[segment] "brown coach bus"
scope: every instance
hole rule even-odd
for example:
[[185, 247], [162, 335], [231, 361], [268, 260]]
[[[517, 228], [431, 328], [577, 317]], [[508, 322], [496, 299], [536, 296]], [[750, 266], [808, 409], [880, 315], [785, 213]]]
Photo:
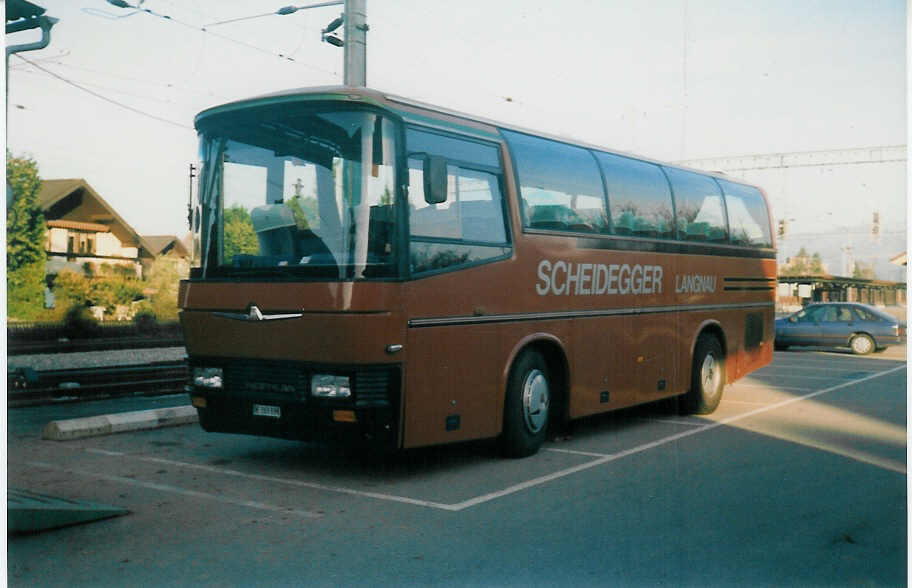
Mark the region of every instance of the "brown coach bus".
[[772, 361], [776, 264], [768, 205], [762, 190], [720, 175], [700, 172], [511, 127], [362, 88], [326, 87], [283, 92], [211, 108], [197, 115], [202, 165], [193, 223], [200, 261], [180, 287], [179, 302], [192, 375], [189, 391], [204, 430], [310, 440], [352, 441], [399, 449], [498, 436], [505, 454], [519, 457], [536, 452], [554, 423], [679, 395], [689, 412], [710, 413], [717, 407], [725, 385]]

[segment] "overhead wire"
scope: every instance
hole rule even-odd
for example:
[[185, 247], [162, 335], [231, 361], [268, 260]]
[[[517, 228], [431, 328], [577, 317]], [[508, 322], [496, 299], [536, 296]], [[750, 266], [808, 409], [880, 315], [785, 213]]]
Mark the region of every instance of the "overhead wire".
[[[100, 75], [116, 79], [158, 87], [173, 89], [186, 89], [201, 94], [227, 100], [227, 96], [222, 96], [215, 93], [210, 90], [205, 90], [187, 85], [167, 82], [155, 81], [117, 74], [55, 60], [60, 58], [58, 57], [33, 60], [33, 62], [40, 62]], [[12, 65], [9, 70], [28, 72], [27, 68], [32, 64], [23, 62], [22, 64]]]
[[296, 59], [290, 55], [275, 52], [271, 50], [212, 31], [203, 26], [199, 26], [176, 19], [168, 15], [158, 13], [150, 9], [138, 7], [138, 11], [175, 23], [195, 31], [199, 31], [223, 40], [237, 45], [300, 65], [319, 72], [335, 76], [339, 75], [337, 71], [331, 71]]
[[24, 57], [20, 54], [16, 54], [16, 57], [30, 64], [34, 67], [63, 82], [95, 97], [140, 115], [183, 129], [195, 132], [193, 127], [161, 117], [128, 105], [108, 97], [60, 75]]

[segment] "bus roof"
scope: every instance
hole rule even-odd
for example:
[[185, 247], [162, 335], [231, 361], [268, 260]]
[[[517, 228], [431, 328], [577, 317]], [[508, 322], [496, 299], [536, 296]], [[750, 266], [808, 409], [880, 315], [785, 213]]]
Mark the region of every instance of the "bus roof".
[[[200, 112], [195, 118], [196, 126], [204, 118], [216, 114], [256, 106], [303, 100], [333, 100], [372, 104], [379, 107], [393, 110], [400, 114], [424, 115], [433, 114], [451, 119], [457, 119], [476, 132], [480, 131], [490, 139], [500, 139], [499, 129], [509, 130], [585, 148], [622, 156], [659, 165], [691, 171], [736, 183], [758, 188], [766, 199], [766, 194], [759, 186], [728, 175], [720, 171], [709, 171], [663, 161], [562, 136], [534, 130], [477, 116], [368, 88], [351, 86], [320, 86], [284, 90], [240, 100], [208, 108]], [[449, 124], [453, 125], [455, 121], [449, 119]], [[403, 111], [402, 106], [409, 110]]]

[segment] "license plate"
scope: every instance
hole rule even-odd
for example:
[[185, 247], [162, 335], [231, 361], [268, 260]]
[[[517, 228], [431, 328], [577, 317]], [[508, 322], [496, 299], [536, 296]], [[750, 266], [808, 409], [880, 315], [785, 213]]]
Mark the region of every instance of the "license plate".
[[253, 416], [259, 416], [275, 418], [281, 418], [281, 410], [280, 406], [253, 404]]

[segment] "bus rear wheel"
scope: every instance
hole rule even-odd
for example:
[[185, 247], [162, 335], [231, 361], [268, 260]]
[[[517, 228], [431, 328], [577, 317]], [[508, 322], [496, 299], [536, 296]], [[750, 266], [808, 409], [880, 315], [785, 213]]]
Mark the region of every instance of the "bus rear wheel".
[[686, 412], [696, 414], [708, 414], [713, 412], [720, 403], [725, 382], [725, 360], [721, 345], [715, 336], [704, 334], [699, 337], [696, 344], [693, 359], [691, 388], [685, 396], [683, 405]]
[[553, 381], [549, 367], [542, 355], [536, 351], [530, 350], [525, 352], [515, 361], [508, 378], [504, 407], [504, 420], [501, 438], [501, 449], [507, 457], [526, 457], [537, 452], [546, 438], [551, 415]]

